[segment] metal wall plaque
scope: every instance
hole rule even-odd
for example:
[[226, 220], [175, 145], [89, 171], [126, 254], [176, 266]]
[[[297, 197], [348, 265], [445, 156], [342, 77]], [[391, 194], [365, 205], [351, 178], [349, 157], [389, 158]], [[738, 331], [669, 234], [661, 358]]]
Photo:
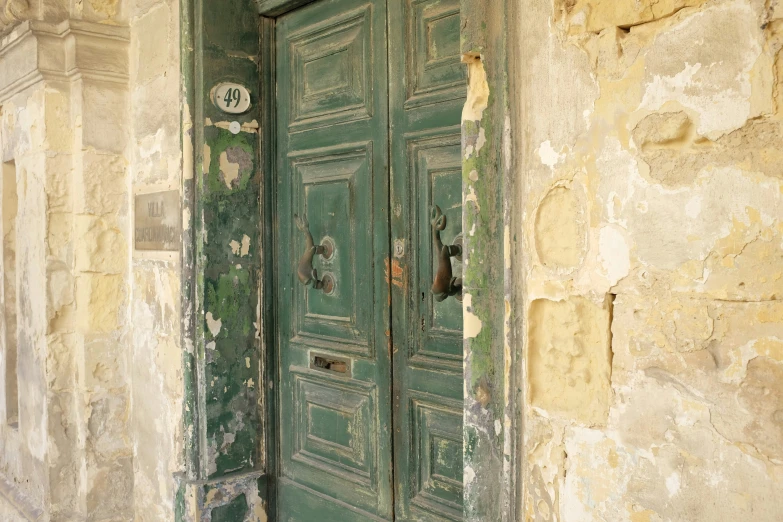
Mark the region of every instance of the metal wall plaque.
[[180, 193], [176, 190], [156, 193], [136, 195], [135, 199], [134, 242], [135, 250], [152, 251], [178, 251], [181, 243], [181, 224]]

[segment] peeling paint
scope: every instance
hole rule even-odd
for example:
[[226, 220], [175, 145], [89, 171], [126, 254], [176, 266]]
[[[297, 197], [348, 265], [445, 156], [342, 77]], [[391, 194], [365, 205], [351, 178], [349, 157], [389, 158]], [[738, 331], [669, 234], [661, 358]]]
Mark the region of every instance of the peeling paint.
[[524, 260], [524, 297], [526, 402], [521, 418], [525, 450], [523, 515], [526, 520], [780, 520], [783, 504], [769, 500], [781, 477], [781, 432], [772, 427], [780, 395], [780, 331], [759, 318], [778, 314], [783, 266], [780, 157], [771, 143], [783, 136], [776, 96], [774, 64], [783, 44], [776, 28], [764, 23], [769, 11], [761, 4], [743, 0], [634, 2], [556, 0], [552, 6], [523, 0], [523, 55], [517, 77], [525, 94], [517, 149], [535, 153], [521, 158], [524, 251], [537, 252]]
[[463, 297], [463, 335], [465, 339], [468, 339], [477, 337], [481, 331], [482, 327], [482, 320], [474, 314], [472, 307], [472, 298], [471, 294], [467, 293]]

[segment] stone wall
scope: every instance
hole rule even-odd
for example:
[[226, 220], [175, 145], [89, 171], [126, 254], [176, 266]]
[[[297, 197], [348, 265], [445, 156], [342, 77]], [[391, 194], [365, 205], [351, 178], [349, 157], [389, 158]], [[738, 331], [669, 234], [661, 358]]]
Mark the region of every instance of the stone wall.
[[0, 135], [4, 165], [15, 170], [17, 213], [15, 224], [17, 367], [3, 367], [4, 372], [16, 370], [19, 386], [18, 427], [13, 427], [5, 414], [0, 432], [3, 483], [24, 511], [53, 520], [127, 520], [132, 516], [133, 456], [129, 435], [130, 407], [128, 283], [129, 194], [127, 186], [128, 30], [121, 28], [76, 19], [59, 21], [31, 20], [18, 24], [0, 39]]
[[[181, 370], [179, 324], [179, 253], [137, 254], [132, 249], [133, 194], [164, 190], [179, 190], [181, 180], [178, 5], [176, 1], [87, 0], [83, 2], [48, 0], [0, 0], [0, 142], [4, 172], [14, 170], [19, 213], [15, 222], [16, 294], [19, 403], [18, 424], [0, 399], [0, 505], [4, 497], [28, 518], [41, 516], [41, 520], [171, 520], [176, 486], [174, 476], [181, 463]], [[10, 348], [3, 339], [0, 371], [9, 372]]]
[[599, 521], [732, 520], [776, 521], [783, 519], [783, 252], [783, 54], [783, 3], [757, 0], [523, 0], [515, 83], [521, 97], [517, 143], [523, 220], [519, 231], [524, 240], [525, 396], [523, 443], [525, 493], [520, 510], [525, 520], [579, 522]]
[[[182, 463], [182, 366], [180, 332], [180, 260], [178, 252], [152, 253], [134, 252], [132, 261], [131, 310], [134, 331], [130, 348], [134, 362], [132, 371], [133, 393], [132, 435], [134, 443], [134, 468], [135, 520], [139, 522], [174, 521], [175, 475]], [[131, 179], [133, 194], [180, 190], [182, 176], [180, 134], [180, 71], [179, 0], [135, 0], [130, 5], [131, 53]]]

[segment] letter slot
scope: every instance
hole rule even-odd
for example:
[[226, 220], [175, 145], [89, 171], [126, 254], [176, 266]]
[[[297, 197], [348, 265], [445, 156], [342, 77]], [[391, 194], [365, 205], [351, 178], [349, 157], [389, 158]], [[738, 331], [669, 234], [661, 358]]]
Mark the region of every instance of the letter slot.
[[312, 354], [311, 359], [310, 368], [316, 370], [333, 373], [343, 374], [343, 375], [351, 376], [351, 363], [350, 359], [343, 358], [325, 355], [326, 354]]

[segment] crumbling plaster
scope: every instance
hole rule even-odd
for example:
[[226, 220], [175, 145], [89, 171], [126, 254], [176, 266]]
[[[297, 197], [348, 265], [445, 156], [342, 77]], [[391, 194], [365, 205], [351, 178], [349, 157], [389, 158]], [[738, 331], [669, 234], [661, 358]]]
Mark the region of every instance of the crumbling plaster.
[[522, 1], [522, 27], [516, 73], [520, 96], [518, 146], [524, 250], [524, 285], [520, 290], [526, 321], [524, 347], [525, 404], [522, 433], [524, 494], [520, 506], [525, 521], [647, 521], [780, 520], [783, 516], [783, 387], [783, 311], [779, 301], [783, 293], [783, 110], [780, 79], [783, 14], [778, 3], [749, 0], [616, 1], [588, 0]]
[[[131, 310], [134, 332], [131, 343], [134, 364], [132, 371], [132, 432], [134, 448], [134, 521], [152, 522], [174, 520], [176, 484], [172, 477], [182, 469], [183, 450], [182, 443], [182, 352], [180, 332], [180, 261], [178, 252], [148, 253], [135, 252], [132, 259]], [[130, 66], [131, 183], [134, 194], [181, 189], [182, 178], [180, 76], [179, 0], [135, 0], [127, 3], [131, 29]]]
[[[15, 162], [19, 204], [17, 257], [19, 294], [19, 344], [20, 420], [18, 430], [9, 427], [0, 411], [0, 503], [7, 512], [18, 510], [42, 520], [173, 520], [176, 472], [181, 471], [182, 372], [179, 333], [180, 274], [178, 254], [132, 255], [132, 194], [179, 188], [181, 182], [178, 1], [87, 0], [78, 2], [51, 0], [10, 0], [0, 3], [0, 139], [3, 162]], [[12, 499], [13, 509], [3, 502], [3, 496]]]
[[19, 427], [15, 429], [2, 422], [2, 475], [24, 512], [40, 514], [42, 520], [106, 520], [132, 516], [132, 450], [129, 437], [130, 389], [126, 344], [128, 333], [128, 207], [126, 143], [127, 101], [127, 30], [75, 20], [56, 22], [32, 20], [18, 24], [0, 38], [0, 87], [2, 159], [15, 165], [18, 202], [16, 260], [19, 406]]

